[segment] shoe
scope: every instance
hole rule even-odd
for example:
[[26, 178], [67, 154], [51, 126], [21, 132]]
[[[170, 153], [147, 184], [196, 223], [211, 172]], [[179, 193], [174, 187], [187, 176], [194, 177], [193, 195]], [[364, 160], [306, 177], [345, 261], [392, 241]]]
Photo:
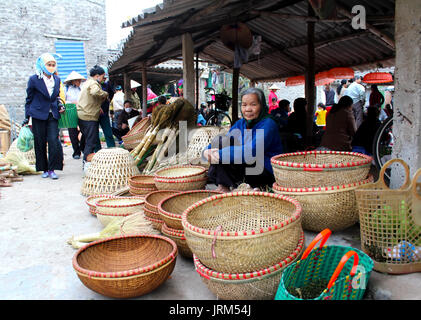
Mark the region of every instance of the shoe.
[[80, 159], [80, 155], [75, 155], [74, 154], [73, 159]]
[[48, 178], [49, 176], [49, 172], [45, 171], [42, 175], [42, 178]]
[[53, 179], [58, 179], [58, 178], [57, 174], [53, 171], [49, 171], [49, 176]]

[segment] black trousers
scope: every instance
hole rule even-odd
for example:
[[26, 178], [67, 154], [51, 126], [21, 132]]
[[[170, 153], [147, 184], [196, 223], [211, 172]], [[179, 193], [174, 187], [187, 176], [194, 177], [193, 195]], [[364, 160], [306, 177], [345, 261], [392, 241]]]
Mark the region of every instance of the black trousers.
[[259, 188], [272, 187], [273, 183], [275, 182], [274, 175], [265, 169], [263, 171], [260, 175], [246, 175], [245, 170], [248, 165], [240, 164], [211, 164], [208, 171], [209, 182], [218, 185], [222, 185], [226, 187], [236, 187], [242, 183], [247, 183], [253, 188]]
[[79, 142], [78, 136], [80, 131], [79, 132], [78, 128], [68, 128], [69, 135], [69, 139], [70, 138], [73, 150], [73, 156], [78, 155], [80, 156], [85, 146], [85, 141], [83, 133]]
[[[58, 120], [55, 120], [51, 112], [47, 120], [41, 120], [32, 118], [32, 130], [34, 137], [34, 145], [36, 160], [36, 171], [44, 171], [63, 170], [63, 151], [61, 143], [59, 139], [59, 135]], [[47, 141], [48, 143], [48, 158], [47, 155]]]
[[88, 155], [95, 152], [95, 149], [99, 140], [99, 136], [98, 132], [99, 128], [99, 122], [97, 121], [87, 121], [79, 119], [79, 126], [82, 133], [82, 137], [83, 135], [85, 139], [85, 145], [83, 149], [83, 159], [86, 160]]
[[126, 129], [117, 129], [113, 127], [112, 130], [113, 134], [117, 139], [121, 141], [122, 140], [122, 136], [126, 135], [130, 130], [128, 128]]

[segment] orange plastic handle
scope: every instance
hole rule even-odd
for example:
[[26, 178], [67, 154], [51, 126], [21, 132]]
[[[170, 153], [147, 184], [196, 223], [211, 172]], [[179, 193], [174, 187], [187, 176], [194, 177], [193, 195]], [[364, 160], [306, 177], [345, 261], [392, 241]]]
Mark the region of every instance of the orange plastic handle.
[[301, 259], [302, 260], [306, 259], [309, 254], [317, 243], [320, 241], [320, 247], [323, 247], [326, 242], [332, 233], [330, 229], [326, 228], [318, 234], [315, 238], [309, 245], [304, 252]]
[[353, 266], [351, 270], [350, 275], [353, 276], [355, 275], [359, 260], [359, 258], [358, 254], [354, 251], [348, 251], [342, 258], [339, 263], [332, 276], [328, 284], [327, 288], [330, 289], [333, 285], [333, 284], [337, 279], [343, 268], [345, 264], [352, 256], [354, 257]]

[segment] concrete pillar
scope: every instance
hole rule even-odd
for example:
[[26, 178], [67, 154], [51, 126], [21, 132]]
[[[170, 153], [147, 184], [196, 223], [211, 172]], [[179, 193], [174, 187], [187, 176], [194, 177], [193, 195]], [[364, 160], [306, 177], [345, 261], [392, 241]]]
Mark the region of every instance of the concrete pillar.
[[[421, 168], [421, 36], [420, 32], [421, 28], [421, 7], [418, 0], [397, 0], [395, 11], [395, 30], [396, 52], [395, 84], [394, 105], [393, 133], [396, 139], [394, 143], [392, 155], [393, 158], [400, 158], [407, 162], [412, 176], [418, 168]], [[392, 172], [392, 185], [401, 185], [398, 181], [403, 181], [401, 175], [394, 173], [397, 169]]]
[[186, 33], [182, 35], [182, 46], [183, 68], [183, 94], [184, 98], [188, 100], [193, 106], [195, 102], [195, 81], [194, 58], [194, 47], [192, 37], [190, 33]]

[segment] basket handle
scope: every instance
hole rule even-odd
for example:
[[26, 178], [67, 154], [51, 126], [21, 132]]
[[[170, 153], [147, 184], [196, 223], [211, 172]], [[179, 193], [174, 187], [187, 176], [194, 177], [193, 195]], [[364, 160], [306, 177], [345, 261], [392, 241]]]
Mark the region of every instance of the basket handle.
[[414, 221], [416, 225], [421, 226], [421, 196], [417, 191], [417, 181], [418, 179], [421, 175], [421, 168], [416, 171], [416, 172], [413, 178], [412, 185], [412, 194], [413, 192], [412, 201], [412, 214]]
[[326, 242], [332, 233], [330, 229], [327, 228], [325, 229], [319, 233], [309, 245], [304, 252], [301, 259], [302, 260], [306, 259], [309, 254], [313, 249], [318, 242], [320, 241], [320, 247], [323, 247]]
[[327, 286], [328, 290], [329, 289], [333, 286], [333, 284], [337, 279], [347, 261], [353, 256], [354, 257], [353, 266], [350, 273], [351, 276], [354, 276], [356, 272], [358, 266], [359, 258], [358, 254], [354, 251], [350, 250], [352, 251], [349, 251], [343, 256], [335, 270]]
[[402, 190], [407, 188], [409, 187], [411, 182], [410, 179], [410, 171], [409, 167], [406, 162], [401, 159], [397, 158], [396, 159], [392, 159], [386, 162], [382, 167], [379, 174], [379, 180], [385, 188], [389, 189], [385, 182], [384, 177], [386, 169], [392, 164], [395, 163], [399, 163], [404, 167], [406, 176], [405, 178], [405, 182], [404, 183], [398, 190]]

